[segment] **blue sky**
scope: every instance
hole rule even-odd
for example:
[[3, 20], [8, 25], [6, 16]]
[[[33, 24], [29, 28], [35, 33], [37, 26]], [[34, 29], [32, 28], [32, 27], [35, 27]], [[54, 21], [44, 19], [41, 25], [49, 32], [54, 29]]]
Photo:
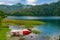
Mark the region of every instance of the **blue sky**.
[[46, 3], [57, 2], [59, 0], [0, 0], [0, 4], [12, 5], [18, 3], [26, 4], [33, 5], [42, 4]]

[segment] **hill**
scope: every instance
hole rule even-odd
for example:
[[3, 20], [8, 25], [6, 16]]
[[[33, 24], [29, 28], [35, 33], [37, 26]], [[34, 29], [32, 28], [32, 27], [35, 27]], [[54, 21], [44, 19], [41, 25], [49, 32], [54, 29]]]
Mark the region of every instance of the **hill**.
[[56, 2], [48, 4], [39, 5], [33, 6], [32, 7], [19, 10], [15, 10], [11, 12], [11, 15], [16, 16], [60, 16], [60, 1], [59, 1], [57, 2]]
[[38, 5], [32, 6], [34, 5], [26, 5], [19, 3], [16, 4], [11, 6], [7, 5], [0, 5], [0, 10], [5, 12], [6, 13], [8, 14], [6, 15], [13, 16], [60, 16], [60, 1], [56, 2], [55, 2], [48, 4]]
[[30, 6], [31, 5], [26, 5], [19, 3], [12, 5], [0, 5], [0, 10], [5, 12], [6, 13], [7, 12], [8, 13], [15, 10], [21, 10], [19, 9], [29, 8]]

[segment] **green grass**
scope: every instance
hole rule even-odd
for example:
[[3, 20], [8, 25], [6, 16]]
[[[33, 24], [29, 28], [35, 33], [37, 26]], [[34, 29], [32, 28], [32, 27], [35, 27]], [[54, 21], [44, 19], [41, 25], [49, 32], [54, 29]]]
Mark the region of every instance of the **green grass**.
[[7, 23], [6, 24], [10, 23], [22, 25], [39, 25], [44, 24], [44, 22], [31, 20], [3, 20], [3, 23]]
[[40, 34], [41, 32], [37, 30], [32, 30], [32, 32], [36, 34]]
[[39, 25], [46, 24], [44, 22], [40, 21], [28, 20], [3, 20], [3, 23], [13, 25], [25, 25], [27, 29], [28, 28], [33, 28], [34, 26], [32, 25]]
[[6, 32], [10, 30], [9, 29], [4, 27], [3, 29], [1, 25], [0, 27], [0, 40], [6, 40]]
[[[33, 25], [37, 25], [46, 24], [44, 22], [38, 21], [26, 20], [4, 20], [2, 23], [3, 26], [0, 26], [0, 40], [6, 40], [6, 32], [10, 31], [8, 30], [10, 29], [6, 27], [6, 23], [7, 25], [8, 23], [14, 25], [26, 25], [27, 27], [25, 28], [33, 28]], [[34, 30], [32, 32], [37, 34], [41, 32]]]

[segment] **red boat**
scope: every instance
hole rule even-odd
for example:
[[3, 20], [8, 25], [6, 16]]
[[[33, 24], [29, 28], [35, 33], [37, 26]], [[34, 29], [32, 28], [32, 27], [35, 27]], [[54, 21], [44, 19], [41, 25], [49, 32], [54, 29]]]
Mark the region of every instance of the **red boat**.
[[23, 36], [28, 35], [31, 33], [31, 30], [28, 29], [25, 29], [21, 30], [12, 30], [11, 32], [13, 36], [16, 36], [25, 35]]

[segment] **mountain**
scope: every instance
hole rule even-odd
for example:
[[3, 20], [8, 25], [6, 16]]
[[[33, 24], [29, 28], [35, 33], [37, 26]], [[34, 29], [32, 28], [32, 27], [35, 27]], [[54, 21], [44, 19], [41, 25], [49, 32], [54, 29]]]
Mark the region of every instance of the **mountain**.
[[11, 6], [9, 5], [0, 5], [0, 10], [6, 12], [10, 12], [14, 10], [21, 10], [19, 9], [29, 8], [30, 6], [31, 5], [26, 5], [19, 3], [16, 4]]
[[19, 3], [16, 4], [11, 6], [7, 5], [0, 5], [0, 10], [4, 11], [5, 13], [9, 13], [6, 15], [12, 16], [10, 15], [15, 16], [60, 16], [60, 1], [56, 2], [55, 2], [48, 4], [38, 5], [32, 6], [34, 5], [26, 5]]
[[32, 7], [19, 10], [12, 11], [11, 14], [11, 15], [16, 16], [60, 16], [60, 1], [56, 2], [52, 2], [54, 3], [40, 5], [32, 6]]

